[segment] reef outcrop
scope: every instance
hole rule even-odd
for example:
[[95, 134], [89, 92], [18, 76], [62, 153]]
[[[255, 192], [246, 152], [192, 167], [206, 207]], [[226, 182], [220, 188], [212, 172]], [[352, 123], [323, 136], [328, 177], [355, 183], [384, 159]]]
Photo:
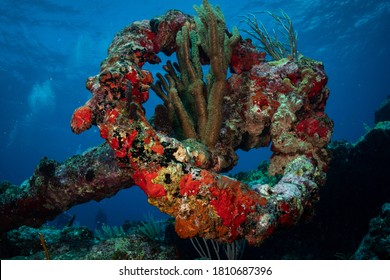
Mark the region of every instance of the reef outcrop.
[[[325, 182], [330, 156], [326, 147], [331, 137], [333, 124], [324, 111], [329, 92], [326, 86], [327, 78], [322, 63], [303, 57], [287, 57], [277, 61], [266, 61], [266, 55], [255, 48], [248, 39], [244, 40], [235, 27], [231, 32], [227, 30], [222, 12], [204, 0], [200, 7], [195, 7], [199, 16], [193, 17], [173, 10], [152, 19], [132, 23], [116, 35], [109, 49], [107, 58], [101, 63], [100, 73], [87, 79], [87, 87], [92, 93], [92, 98], [74, 112], [71, 122], [72, 131], [79, 134], [94, 125], [99, 128], [101, 137], [108, 143], [116, 159], [114, 172], [106, 171], [107, 177], [125, 174], [123, 183], [133, 183], [142, 189], [148, 197], [149, 203], [175, 218], [175, 230], [181, 238], [189, 238], [197, 236], [227, 242], [244, 238], [254, 245], [259, 245], [278, 228], [293, 226], [312, 209], [312, 205], [318, 198], [318, 188]], [[269, 170], [271, 175], [282, 174], [281, 180], [273, 186], [268, 184], [258, 185], [254, 191], [243, 183], [218, 173], [229, 170], [237, 163], [236, 149], [249, 149], [270, 146], [273, 153]], [[158, 80], [154, 85], [152, 73], [142, 68], [145, 63], [160, 63], [159, 52], [169, 55], [176, 53], [178, 63], [168, 63], [163, 67], [167, 74], [158, 76]], [[153, 121], [147, 121], [143, 104], [148, 100], [150, 87], [154, 90], [164, 103], [156, 108]], [[74, 180], [73, 185], [79, 196], [86, 191], [94, 199], [94, 187], [83, 188], [87, 181], [84, 176], [82, 181]], [[209, 65], [209, 71], [205, 76], [202, 69], [205, 64]], [[117, 187], [123, 185], [111, 180], [111, 184]], [[228, 68], [232, 72], [228, 78]]]
[[53, 219], [59, 214], [75, 205], [94, 200], [98, 201], [112, 196], [122, 189], [130, 187], [133, 183], [131, 174], [118, 167], [112, 151], [106, 143], [86, 151], [80, 155], [73, 156], [62, 163], [43, 158], [36, 167], [33, 175], [19, 186], [6, 182], [0, 182], [0, 232], [5, 232], [23, 225], [38, 227], [47, 221]]

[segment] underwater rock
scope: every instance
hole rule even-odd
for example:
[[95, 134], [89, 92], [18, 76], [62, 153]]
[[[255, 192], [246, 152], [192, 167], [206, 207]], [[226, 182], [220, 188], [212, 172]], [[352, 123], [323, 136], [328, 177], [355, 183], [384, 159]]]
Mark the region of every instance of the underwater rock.
[[386, 121], [390, 121], [390, 96], [388, 96], [388, 98], [381, 104], [379, 109], [375, 112], [375, 124], [377, 124], [379, 122]]
[[44, 158], [35, 169], [34, 174], [19, 186], [14, 185], [7, 182], [1, 183], [0, 210], [0, 232], [5, 232], [23, 225], [38, 227], [48, 220], [54, 219], [59, 214], [75, 205], [92, 200], [93, 199], [98, 201], [104, 198], [113, 196], [120, 190], [126, 188], [131, 187], [133, 183], [131, 176], [126, 170], [119, 168], [116, 162], [112, 151], [107, 144], [103, 144], [85, 152], [81, 155], [74, 156], [60, 163]]
[[[9, 231], [2, 239], [1, 254], [0, 258], [27, 259], [44, 259], [48, 257], [51, 259], [74, 259], [79, 257], [87, 252], [93, 244], [94, 235], [92, 231], [86, 227], [66, 227], [61, 230], [53, 227], [44, 226], [38, 229], [25, 226], [23, 226], [17, 229]], [[44, 242], [49, 254], [47, 256], [41, 242]]]
[[369, 231], [363, 239], [358, 249], [355, 253], [352, 258], [360, 260], [366, 260], [381, 259], [390, 260], [390, 204], [387, 203], [382, 206], [381, 212], [379, 216], [374, 218], [370, 222], [369, 227]]
[[22, 226], [16, 230], [12, 230], [7, 233], [5, 238], [2, 241], [2, 250], [7, 249], [2, 252], [2, 257], [19, 256], [28, 256], [33, 254], [37, 252], [43, 252], [39, 234], [41, 233], [45, 238], [46, 242], [49, 244], [58, 243], [60, 239], [60, 230], [53, 228], [47, 228], [37, 229], [25, 226]]

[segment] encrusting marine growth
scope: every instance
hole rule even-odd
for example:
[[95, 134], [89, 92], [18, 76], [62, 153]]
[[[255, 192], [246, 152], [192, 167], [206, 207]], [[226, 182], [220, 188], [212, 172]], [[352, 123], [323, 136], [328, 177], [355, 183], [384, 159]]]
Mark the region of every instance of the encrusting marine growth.
[[[224, 242], [245, 238], [251, 245], [259, 245], [278, 228], [295, 225], [302, 216], [311, 214], [312, 205], [318, 198], [318, 187], [324, 184], [330, 155], [326, 148], [331, 136], [333, 124], [324, 111], [329, 92], [326, 86], [327, 78], [322, 63], [300, 56], [288, 56], [281, 59], [267, 62], [265, 53], [257, 50], [249, 39], [243, 39], [236, 28], [228, 32], [222, 11], [203, 0], [203, 5], [195, 7], [198, 17], [192, 17], [174, 9], [161, 16], [132, 23], [115, 36], [98, 75], [88, 78], [87, 87], [92, 93], [92, 98], [74, 112], [71, 122], [72, 131], [80, 133], [95, 125], [114, 153], [117, 165], [113, 165], [107, 149], [93, 151], [70, 161], [73, 165], [41, 162], [33, 177], [25, 184], [26, 194], [20, 196], [15, 211], [15, 200], [1, 202], [1, 212], [6, 218], [1, 230], [12, 228], [21, 223], [38, 226], [43, 220], [78, 203], [111, 195], [129, 183], [139, 186], [148, 197], [148, 202], [175, 218], [175, 230], [181, 238], [189, 238], [197, 236]], [[234, 151], [270, 146], [273, 153], [270, 162], [269, 173], [283, 175], [276, 185], [255, 185], [252, 189], [241, 182], [220, 174], [233, 168], [239, 159]], [[158, 81], [153, 84], [153, 75], [142, 68], [145, 63], [160, 63], [159, 51], [169, 56], [176, 52], [177, 63], [168, 62], [164, 67], [165, 75], [157, 74]], [[157, 106], [150, 122], [146, 118], [143, 104], [148, 100], [151, 87], [164, 103]], [[34, 205], [42, 214], [38, 217], [26, 212], [27, 205]], [[43, 202], [43, 195], [30, 196], [28, 190], [49, 195]], [[209, 72], [204, 76], [202, 65], [209, 65]]]
[[[288, 57], [276, 61], [266, 62], [264, 53], [257, 50], [250, 41], [241, 38], [237, 29], [229, 32], [225, 25], [224, 17], [219, 8], [214, 9], [206, 0], [203, 5], [195, 8], [199, 16], [194, 18], [174, 10], [148, 21], [134, 22], [117, 34], [109, 49], [108, 57], [102, 62], [100, 73], [87, 81], [87, 87], [93, 94], [91, 99], [74, 113], [71, 124], [73, 131], [79, 134], [93, 125], [99, 126], [101, 136], [110, 144], [121, 167], [131, 173], [134, 181], [147, 195], [149, 203], [175, 218], [175, 230], [181, 238], [189, 238], [197, 236], [228, 242], [245, 237], [252, 244], [258, 245], [279, 227], [294, 225], [316, 200], [318, 186], [324, 183], [329, 155], [325, 147], [330, 140], [333, 124], [324, 112], [325, 105], [329, 92], [326, 86], [327, 78], [321, 63], [302, 57], [298, 58]], [[237, 161], [235, 150], [268, 146], [271, 142], [272, 154], [269, 174], [283, 174], [282, 178], [275, 186], [263, 185], [250, 189], [245, 184], [217, 173], [233, 168]], [[176, 53], [178, 63], [168, 62], [165, 67], [166, 75], [157, 74], [158, 80], [154, 85], [152, 74], [142, 68], [145, 63], [159, 63], [158, 52], [168, 55]], [[148, 122], [142, 104], [148, 100], [150, 87], [154, 90], [164, 103], [156, 108], [153, 122]], [[210, 72], [204, 77], [202, 67], [205, 63], [210, 65]], [[232, 74], [227, 78], [228, 67]]]

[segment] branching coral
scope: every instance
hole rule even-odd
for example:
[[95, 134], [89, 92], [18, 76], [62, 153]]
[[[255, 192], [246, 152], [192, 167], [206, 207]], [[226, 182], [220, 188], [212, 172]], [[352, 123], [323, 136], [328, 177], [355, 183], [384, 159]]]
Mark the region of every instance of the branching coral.
[[[234, 27], [232, 35], [228, 35], [223, 14], [219, 9], [214, 9], [205, 1], [200, 7], [194, 6], [199, 15], [192, 21], [187, 22], [177, 34], [176, 41], [178, 49], [176, 53], [178, 62], [177, 66], [179, 74], [175, 71], [170, 62], [164, 68], [167, 73], [166, 82], [160, 73], [158, 76], [159, 80], [152, 88], [164, 102], [165, 106], [171, 111], [174, 108], [185, 138], [193, 138], [199, 140], [206, 145], [208, 149], [212, 151], [219, 140], [219, 133], [223, 121], [222, 109], [223, 99], [227, 92], [226, 77], [232, 54], [232, 48], [239, 40], [238, 30]], [[200, 49], [210, 62], [210, 70], [205, 83], [202, 70]]]

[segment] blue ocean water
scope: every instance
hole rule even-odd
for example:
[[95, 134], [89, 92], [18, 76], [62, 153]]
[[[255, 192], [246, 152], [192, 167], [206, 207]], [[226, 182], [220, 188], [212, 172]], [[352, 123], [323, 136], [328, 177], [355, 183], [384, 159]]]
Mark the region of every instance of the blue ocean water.
[[[70, 129], [69, 122], [74, 109], [85, 103], [91, 95], [85, 88], [85, 79], [98, 73], [100, 62], [105, 58], [108, 46], [117, 32], [133, 21], [152, 18], [170, 9], [178, 9], [190, 14], [195, 14], [192, 4], [201, 5], [201, 0], [188, 1], [172, 0], [159, 1], [155, 0], [134, 1], [114, 0], [87, 1], [35, 0], [1, 0], [0, 11], [0, 102], [1, 106], [0, 129], [0, 180], [8, 180], [18, 185], [30, 176], [39, 160], [44, 156], [60, 161], [81, 152], [102, 142], [97, 129], [93, 128], [80, 135], [74, 135]], [[328, 85], [331, 91], [326, 110], [335, 123], [334, 140], [356, 141], [365, 131], [365, 126], [372, 126], [374, 112], [390, 92], [389, 85], [390, 0], [346, 0], [340, 1], [318, 0], [279, 0], [247, 1], [209, 0], [221, 7], [229, 27], [236, 26], [244, 28], [240, 16], [256, 11], [283, 9], [292, 19], [298, 34], [298, 51], [304, 55], [323, 62], [329, 78]], [[106, 213], [109, 225], [120, 225], [125, 220], [142, 219], [149, 211], [158, 217], [164, 216], [146, 203], [146, 196], [137, 188], [131, 188], [120, 192], [113, 198], [74, 207], [69, 213], [76, 213], [76, 219], [80, 224], [94, 227], [95, 216], [100, 207]], [[265, 149], [249, 152], [239, 152], [241, 159], [236, 171], [246, 170], [256, 167], [260, 159], [266, 158], [269, 154]], [[151, 94], [151, 100], [146, 106], [146, 111], [151, 112], [158, 99]], [[160, 70], [160, 66], [143, 66], [155, 72]], [[268, 18], [260, 18], [267, 24]]]

